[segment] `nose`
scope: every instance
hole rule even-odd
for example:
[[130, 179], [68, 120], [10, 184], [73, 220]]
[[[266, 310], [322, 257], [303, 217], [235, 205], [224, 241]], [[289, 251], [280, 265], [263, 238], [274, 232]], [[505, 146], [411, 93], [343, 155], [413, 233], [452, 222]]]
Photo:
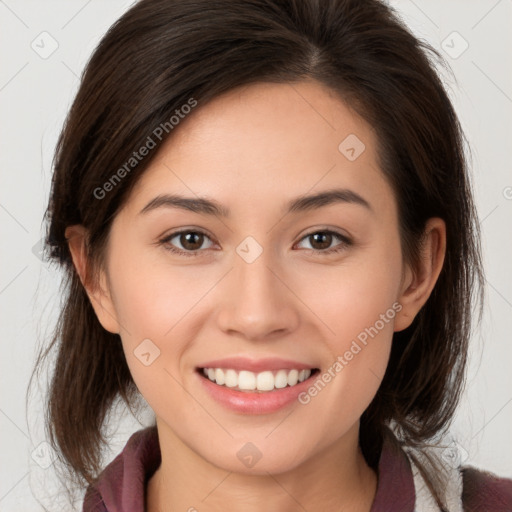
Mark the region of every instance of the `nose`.
[[236, 334], [249, 340], [263, 340], [275, 337], [282, 337], [296, 329], [299, 323], [299, 315], [298, 306], [300, 302], [293, 293], [293, 284], [289, 282], [291, 277], [270, 259], [270, 251], [265, 251], [253, 262], [249, 263], [235, 253], [234, 267], [227, 279], [226, 285], [221, 292], [224, 296], [221, 302], [221, 308], [218, 315], [218, 326], [226, 333], [231, 335]]

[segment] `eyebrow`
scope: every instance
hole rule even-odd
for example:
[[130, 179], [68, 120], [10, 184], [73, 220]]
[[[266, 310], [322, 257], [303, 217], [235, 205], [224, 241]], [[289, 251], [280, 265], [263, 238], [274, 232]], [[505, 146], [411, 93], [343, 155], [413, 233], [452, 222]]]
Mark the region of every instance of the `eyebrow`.
[[[316, 194], [304, 196], [300, 196], [291, 200], [285, 204], [283, 212], [288, 213], [303, 212], [317, 209], [337, 203], [345, 203], [361, 206], [373, 212], [373, 210], [369, 202], [357, 193], [351, 190], [338, 188], [325, 191]], [[200, 214], [217, 216], [225, 218], [230, 218], [230, 211], [215, 200], [202, 197], [191, 198], [182, 196], [175, 194], [162, 194], [151, 200], [140, 212], [141, 215], [162, 207], [177, 208]]]

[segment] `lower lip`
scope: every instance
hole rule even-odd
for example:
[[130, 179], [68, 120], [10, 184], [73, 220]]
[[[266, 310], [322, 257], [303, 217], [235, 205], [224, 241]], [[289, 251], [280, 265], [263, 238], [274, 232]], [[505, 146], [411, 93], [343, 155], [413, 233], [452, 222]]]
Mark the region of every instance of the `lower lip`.
[[230, 410], [240, 413], [249, 414], [267, 414], [275, 412], [289, 405], [298, 400], [298, 395], [309, 387], [318, 372], [313, 373], [310, 377], [302, 382], [292, 386], [265, 392], [249, 392], [234, 390], [223, 385], [219, 385], [213, 382], [198, 372], [197, 372], [202, 384], [213, 399]]

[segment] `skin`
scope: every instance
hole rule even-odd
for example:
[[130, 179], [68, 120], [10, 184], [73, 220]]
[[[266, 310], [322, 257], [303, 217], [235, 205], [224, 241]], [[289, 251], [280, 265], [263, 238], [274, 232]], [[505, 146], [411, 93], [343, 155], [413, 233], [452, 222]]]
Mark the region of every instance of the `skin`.
[[[85, 230], [80, 225], [67, 228], [73, 259], [101, 323], [107, 330], [120, 334], [129, 367], [139, 389], [156, 414], [163, 463], [148, 484], [147, 508], [150, 512], [175, 510], [226, 511], [296, 510], [301, 507], [309, 511], [337, 510], [370, 511], [378, 479], [363, 458], [358, 443], [359, 419], [377, 391], [388, 362], [393, 332], [407, 328], [428, 298], [441, 270], [445, 249], [445, 225], [441, 219], [429, 219], [420, 264], [413, 270], [402, 258], [395, 195], [377, 164], [376, 135], [371, 127], [330, 90], [312, 80], [293, 84], [255, 84], [234, 90], [197, 109], [181, 123], [134, 188], [125, 205], [113, 221], [104, 264], [97, 282], [86, 279]], [[194, 370], [200, 363], [215, 358], [243, 355], [257, 359], [270, 356], [296, 359], [326, 371], [364, 329], [371, 326], [396, 302], [402, 308], [307, 406], [297, 402], [273, 414], [244, 415], [226, 409], [206, 394]], [[153, 199], [164, 192], [214, 199], [232, 212], [227, 219], [166, 207], [139, 213]], [[354, 203], [336, 203], [317, 209], [284, 215], [284, 204], [295, 197], [341, 187], [362, 195], [372, 209]], [[194, 244], [201, 252], [191, 258], [173, 254], [159, 240], [182, 228], [201, 229], [209, 235]], [[322, 246], [309, 235], [328, 228], [353, 240], [336, 254], [322, 255]], [[150, 366], [143, 366], [133, 352], [148, 337], [162, 352]], [[247, 263], [235, 250], [248, 235], [254, 238], [264, 251], [253, 263]], [[352, 162], [337, 147], [351, 133], [365, 143], [365, 150]], [[243, 466], [236, 454], [247, 442], [253, 443], [263, 456], [251, 469]], [[184, 250], [184, 239], [172, 238], [173, 247]], [[334, 237], [324, 245], [331, 248], [343, 242]]]

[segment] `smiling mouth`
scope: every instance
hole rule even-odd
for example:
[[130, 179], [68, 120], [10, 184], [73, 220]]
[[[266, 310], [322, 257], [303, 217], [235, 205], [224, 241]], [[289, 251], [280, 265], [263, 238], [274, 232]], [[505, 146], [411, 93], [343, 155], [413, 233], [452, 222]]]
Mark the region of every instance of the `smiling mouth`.
[[201, 377], [205, 378], [222, 387], [226, 387], [234, 390], [244, 392], [263, 393], [295, 386], [307, 380], [312, 378], [319, 373], [319, 368], [303, 369], [292, 369], [268, 370], [256, 373], [251, 371], [220, 368], [198, 368], [197, 371]]

